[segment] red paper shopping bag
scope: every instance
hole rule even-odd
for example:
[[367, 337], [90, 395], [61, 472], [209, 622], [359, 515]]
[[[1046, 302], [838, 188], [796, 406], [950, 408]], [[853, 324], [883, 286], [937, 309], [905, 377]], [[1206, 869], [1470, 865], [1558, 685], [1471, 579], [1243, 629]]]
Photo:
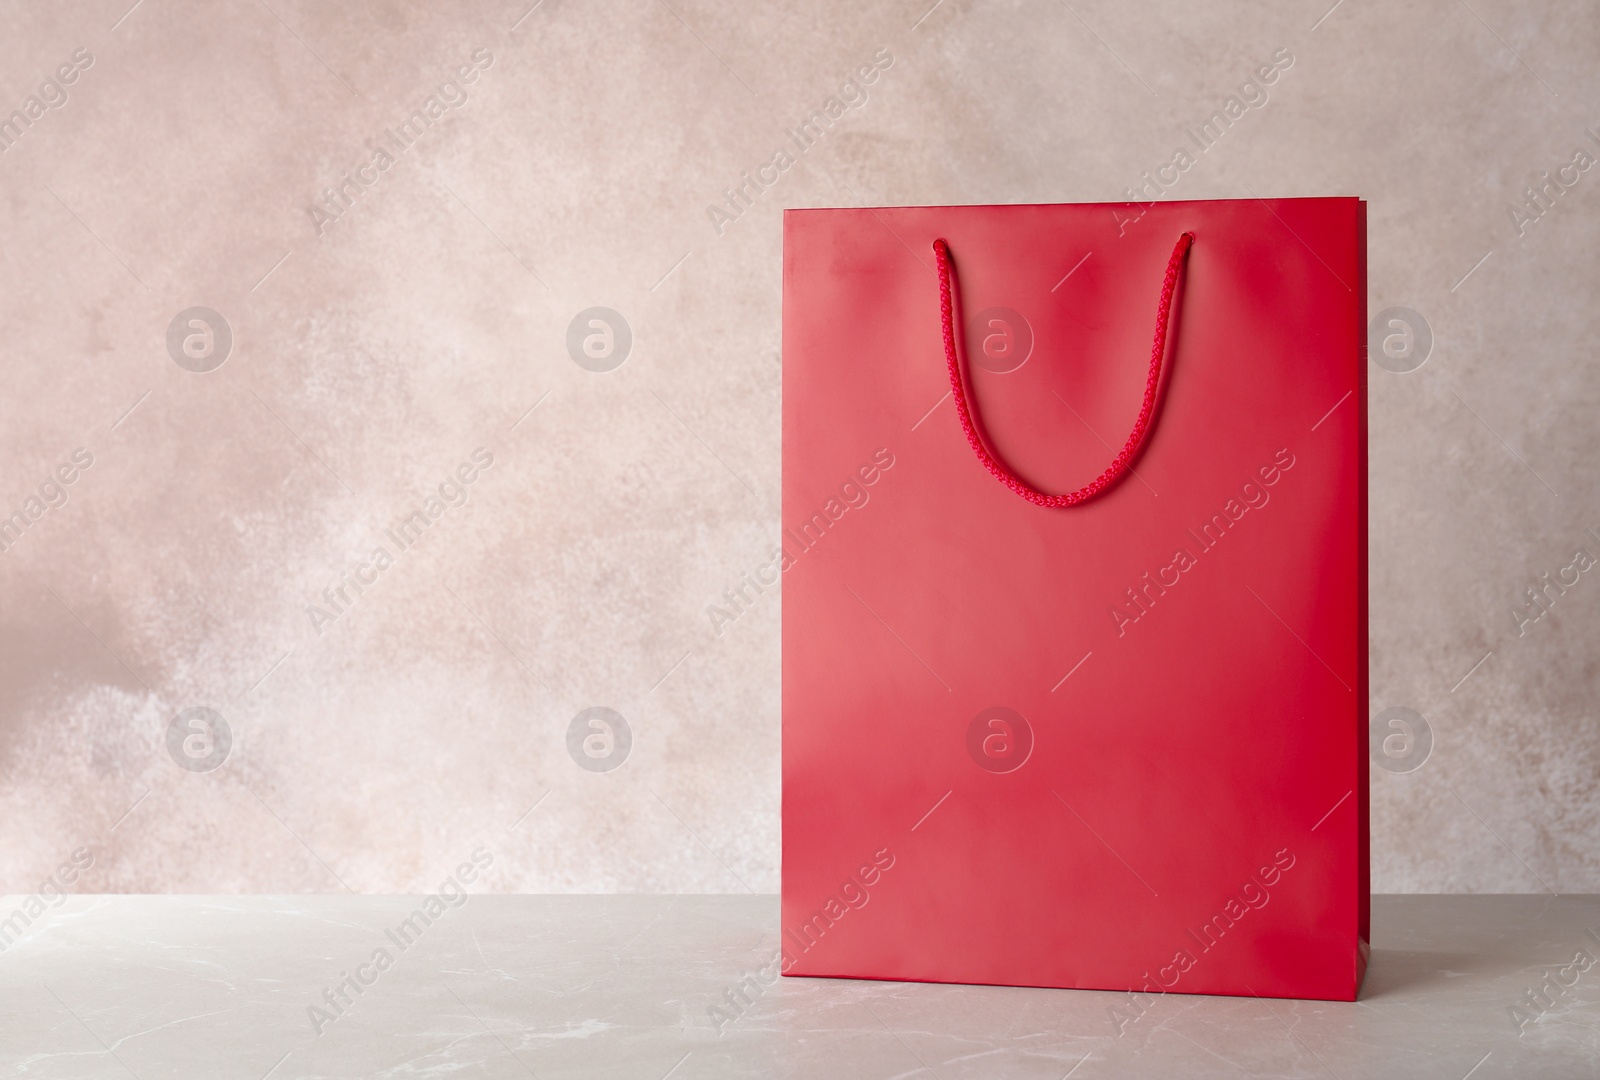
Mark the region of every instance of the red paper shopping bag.
[[1354, 999], [1364, 973], [1368, 934], [1365, 384], [1365, 204], [1353, 197], [1128, 204], [794, 210], [785, 214], [783, 346], [783, 972], [804, 975], [1133, 990], [1124, 1021], [1161, 992]]

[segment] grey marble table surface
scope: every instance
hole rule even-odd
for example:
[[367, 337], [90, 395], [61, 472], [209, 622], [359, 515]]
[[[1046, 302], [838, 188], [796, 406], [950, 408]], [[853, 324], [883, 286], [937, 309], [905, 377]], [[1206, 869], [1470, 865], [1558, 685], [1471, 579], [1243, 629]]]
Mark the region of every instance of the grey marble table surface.
[[1381, 896], [1374, 899], [1372, 961], [1359, 1002], [1337, 1003], [1169, 995], [1154, 1000], [1142, 1016], [1119, 1024], [1110, 1010], [1126, 996], [1099, 992], [781, 978], [763, 987], [757, 977], [776, 947], [777, 899], [769, 896], [468, 896], [417, 919], [418, 897], [76, 897], [0, 924], [0, 1072], [26, 1078], [120, 1077], [296, 1080], [307, 1077], [627, 1077], [650, 1080], [729, 1076], [863, 1078], [1338, 1077], [1498, 1078], [1600, 1076], [1600, 897], [1480, 896]]

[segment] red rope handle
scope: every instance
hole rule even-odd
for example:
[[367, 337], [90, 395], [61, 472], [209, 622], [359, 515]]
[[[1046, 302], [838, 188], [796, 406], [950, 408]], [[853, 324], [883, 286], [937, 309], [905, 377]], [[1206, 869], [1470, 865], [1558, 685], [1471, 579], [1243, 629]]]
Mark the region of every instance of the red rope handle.
[[1150, 365], [1142, 406], [1131, 434], [1120, 453], [1100, 476], [1084, 487], [1067, 494], [1053, 495], [1039, 491], [1014, 474], [984, 443], [974, 422], [974, 410], [969, 404], [955, 342], [951, 278], [948, 243], [943, 239], [936, 239], [933, 245], [938, 267], [943, 335], [952, 389], [963, 430], [975, 454], [994, 477], [1024, 499], [1046, 508], [1071, 507], [1103, 493], [1125, 473], [1143, 444], [1153, 418], [1166, 342], [1171, 303], [1183, 258], [1194, 240], [1194, 234], [1186, 232], [1179, 237], [1168, 263], [1160, 297]]

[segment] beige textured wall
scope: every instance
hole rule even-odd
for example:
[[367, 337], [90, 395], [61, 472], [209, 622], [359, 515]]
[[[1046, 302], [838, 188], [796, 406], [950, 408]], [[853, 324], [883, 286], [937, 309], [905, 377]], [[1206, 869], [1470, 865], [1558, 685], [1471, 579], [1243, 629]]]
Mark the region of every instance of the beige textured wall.
[[[763, 561], [779, 530], [780, 221], [783, 206], [1120, 199], [1280, 48], [1295, 62], [1236, 126], [1176, 182], [1172, 198], [1359, 193], [1370, 200], [1370, 309], [1413, 308], [1432, 326], [1432, 355], [1409, 374], [1371, 368], [1373, 709], [1414, 708], [1434, 739], [1420, 768], [1373, 772], [1374, 887], [1381, 891], [1600, 891], [1599, 574], [1587, 572], [1519, 637], [1524, 590], [1600, 547], [1595, 477], [1600, 170], [1581, 169], [1536, 221], [1512, 221], [1526, 185], [1598, 145], [1600, 16], [1592, 6], [1535, 2], [1115, 4], [1102, 0], [963, 0], [740, 5], [693, 0], [318, 4], [300, 0], [109, 0], [9, 7], [0, 44], [0, 109], [21, 108], [81, 48], [71, 84], [0, 153], [6, 392], [0, 406], [0, 513], [42, 511], [0, 557], [0, 888], [30, 894], [82, 848], [72, 888], [94, 891], [427, 890], [480, 845], [496, 858], [487, 887], [505, 890], [775, 891], [779, 878], [779, 602], [770, 593], [715, 634], [706, 607]], [[859, 106], [720, 235], [707, 209], [882, 48], [894, 60]], [[482, 49], [465, 91], [334, 220], [315, 221], [323, 190], [372, 160], [380, 142]], [[633, 341], [620, 367], [591, 372], [568, 354], [568, 324], [592, 306], [621, 313]], [[604, 733], [572, 719], [591, 706], [617, 710], [633, 737], [623, 768], [594, 772]], [[178, 314], [198, 306], [221, 315], [233, 340], [220, 368], [217, 347]], [[185, 711], [202, 706], [224, 719], [232, 745], [222, 754]], [[431, 508], [422, 537], [403, 551], [384, 530]], [[376, 581], [335, 608], [322, 595], [359, 572]]]

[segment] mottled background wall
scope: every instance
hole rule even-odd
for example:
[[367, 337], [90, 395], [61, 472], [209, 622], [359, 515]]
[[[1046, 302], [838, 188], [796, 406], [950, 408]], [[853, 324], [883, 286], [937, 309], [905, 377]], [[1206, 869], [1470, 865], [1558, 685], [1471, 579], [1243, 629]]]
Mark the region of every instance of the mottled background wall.
[[[5, 392], [0, 408], [0, 514], [19, 514], [0, 561], [0, 888], [29, 894], [80, 847], [94, 860], [72, 887], [92, 891], [426, 891], [480, 845], [496, 858], [485, 887], [502, 890], [776, 891], [779, 865], [779, 601], [770, 592], [716, 633], [706, 607], [765, 560], [779, 530], [780, 226], [784, 206], [1120, 199], [1280, 49], [1294, 64], [1170, 190], [1172, 199], [1357, 193], [1370, 200], [1370, 311], [1408, 307], [1433, 335], [1427, 362], [1406, 374], [1371, 366], [1372, 708], [1414, 708], [1432, 733], [1432, 755], [1373, 770], [1373, 882], [1378, 891], [1600, 890], [1599, 574], [1587, 572], [1519, 635], [1526, 590], [1599, 548], [1595, 346], [1600, 170], [1564, 167], [1600, 136], [1600, 12], [1591, 6], [1485, 0], [1120, 4], [1099, 0], [964, 0], [742, 5], [683, 0], [320, 4], [299, 0], [9, 5], [0, 39], [0, 110], [22, 112], [0, 139]], [[860, 103], [731, 225], [707, 212], [881, 49], [892, 59]], [[417, 510], [426, 526], [404, 549], [386, 530]], [[1560, 182], [1531, 210], [1522, 192], [1545, 172]]]

